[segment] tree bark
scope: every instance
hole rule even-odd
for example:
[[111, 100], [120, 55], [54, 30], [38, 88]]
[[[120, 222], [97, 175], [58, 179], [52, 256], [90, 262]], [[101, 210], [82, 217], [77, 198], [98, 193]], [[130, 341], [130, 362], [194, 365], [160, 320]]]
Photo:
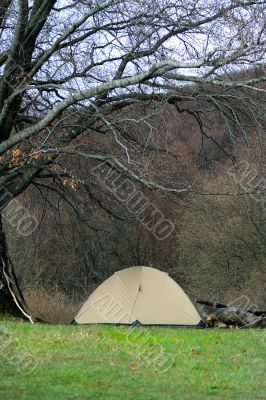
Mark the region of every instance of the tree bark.
[[[207, 306], [210, 306], [214, 308], [220, 308], [225, 309], [223, 308], [228, 308], [228, 305], [226, 305], [222, 303], [214, 302], [203, 300], [196, 300], [196, 303], [199, 304]], [[255, 315], [256, 316], [261, 316], [266, 315], [266, 310], [258, 309], [246, 309], [247, 312]]]
[[[220, 303], [214, 303], [207, 301], [201, 301], [197, 300], [196, 303], [200, 304], [200, 312], [203, 318], [210, 327], [225, 327], [230, 326], [246, 328], [266, 328], [266, 311], [263, 315], [263, 310], [254, 310], [254, 313], [250, 310], [243, 309], [235, 307], [224, 305]], [[259, 312], [259, 315], [256, 314]]]
[[0, 215], [0, 314], [11, 314], [12, 316], [19, 317], [25, 319], [29, 319], [31, 323], [33, 320], [31, 317], [22, 292], [20, 289], [16, 275], [12, 264], [8, 256], [8, 248], [7, 244], [4, 230], [3, 226], [2, 215]]

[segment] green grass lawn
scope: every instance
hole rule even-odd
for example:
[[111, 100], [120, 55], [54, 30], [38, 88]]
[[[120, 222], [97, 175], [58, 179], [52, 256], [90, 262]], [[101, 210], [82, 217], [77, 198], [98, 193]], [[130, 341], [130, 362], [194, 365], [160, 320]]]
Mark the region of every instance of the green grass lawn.
[[134, 328], [103, 326], [60, 326], [39, 324], [32, 325], [3, 318], [0, 322], [0, 400], [41, 399], [53, 399], [57, 400], [76, 399], [130, 399], [134, 400], [181, 399], [266, 399], [266, 330], [210, 330], [151, 328]]

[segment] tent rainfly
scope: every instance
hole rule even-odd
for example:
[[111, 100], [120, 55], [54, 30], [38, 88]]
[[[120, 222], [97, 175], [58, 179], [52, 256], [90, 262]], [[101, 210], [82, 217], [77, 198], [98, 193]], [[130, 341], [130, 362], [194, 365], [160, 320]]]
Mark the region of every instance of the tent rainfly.
[[91, 295], [82, 307], [74, 319], [73, 323], [82, 324], [111, 324], [134, 325], [160, 325], [175, 326], [204, 327], [204, 324], [194, 306], [188, 297], [176, 282], [169, 277], [167, 273], [148, 267], [141, 266], [125, 269], [117, 272], [100, 285]]

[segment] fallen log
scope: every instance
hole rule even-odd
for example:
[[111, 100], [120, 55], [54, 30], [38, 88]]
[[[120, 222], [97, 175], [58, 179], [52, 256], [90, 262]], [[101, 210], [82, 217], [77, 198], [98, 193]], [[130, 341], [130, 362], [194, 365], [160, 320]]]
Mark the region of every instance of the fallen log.
[[[196, 300], [196, 303], [199, 304], [210, 306], [216, 308], [227, 308], [231, 306], [227, 305], [221, 303], [208, 301], [206, 300]], [[243, 309], [246, 311], [257, 316], [262, 316], [266, 315], [266, 310], [256, 309]]]
[[208, 301], [206, 300], [198, 300], [197, 298], [196, 303], [204, 305], [211, 306], [215, 308], [227, 308], [227, 305], [221, 303]]
[[266, 327], [266, 311], [258, 310], [252, 310], [261, 313], [257, 316], [254, 312], [250, 312], [251, 310], [247, 310], [235, 307], [224, 305], [220, 303], [216, 303], [207, 301], [197, 300], [196, 303], [200, 305], [200, 312], [203, 318], [207, 324], [211, 327], [230, 327], [253, 328], [258, 327], [262, 328]]

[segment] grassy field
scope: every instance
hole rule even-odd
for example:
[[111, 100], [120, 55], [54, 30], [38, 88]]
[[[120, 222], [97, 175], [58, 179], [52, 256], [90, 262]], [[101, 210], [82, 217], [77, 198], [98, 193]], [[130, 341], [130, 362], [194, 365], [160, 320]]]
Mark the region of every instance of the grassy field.
[[24, 399], [28, 400], [107, 399], [140, 400], [179, 399], [237, 399], [245, 400], [266, 399], [266, 330], [208, 330], [149, 328], [133, 328], [102, 326], [61, 326], [38, 324], [34, 325], [3, 318], [0, 322], [0, 400]]

